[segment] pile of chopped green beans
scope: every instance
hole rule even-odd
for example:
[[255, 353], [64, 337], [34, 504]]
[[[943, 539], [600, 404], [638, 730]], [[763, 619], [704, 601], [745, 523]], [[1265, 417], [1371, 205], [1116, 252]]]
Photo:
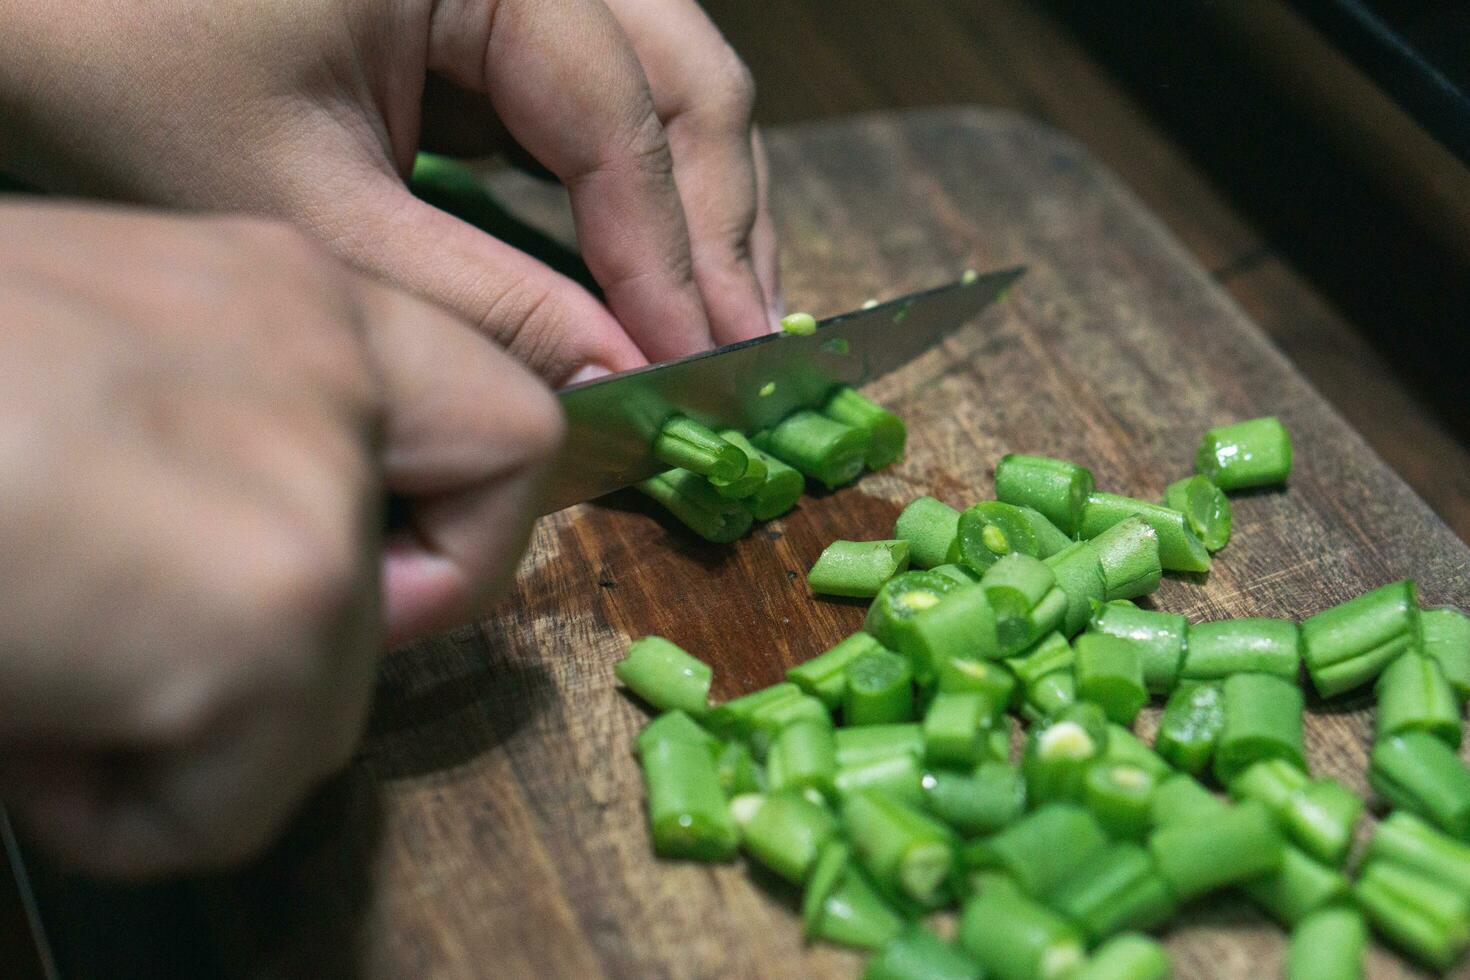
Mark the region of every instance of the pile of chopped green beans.
[[[832, 542], [810, 569], [813, 593], [872, 599], [864, 629], [787, 672], [786, 681], [711, 707], [711, 668], [661, 637], [636, 640], [615, 672], [659, 716], [638, 735], [655, 853], [665, 857], [727, 862], [738, 853], [799, 888], [806, 936], [870, 952], [868, 980], [1142, 980], [1169, 976], [1170, 961], [1156, 938], [1186, 907], [1228, 890], [1243, 895], [1292, 934], [1283, 965], [1290, 980], [1361, 978], [1369, 931], [1425, 968], [1449, 972], [1470, 948], [1470, 771], [1458, 755], [1470, 678], [1470, 618], [1456, 608], [1422, 609], [1413, 581], [1394, 582], [1297, 621], [1260, 617], [1201, 623], [1131, 602], [1157, 588], [1164, 572], [1203, 573], [1232, 533], [1228, 490], [1283, 484], [1291, 466], [1291, 440], [1277, 419], [1259, 419], [1209, 430], [1197, 455], [1200, 474], [1171, 484], [1162, 504], [1100, 491], [1085, 466], [1044, 457], [1007, 454], [996, 467], [996, 499], [959, 509], [929, 496], [913, 500], [884, 539]], [[1302, 734], [1306, 686], [1320, 699], [1371, 692], [1378, 701], [1368, 777], [1380, 818], [1364, 833], [1367, 802], [1337, 780], [1310, 772]], [[703, 466], [709, 501], [740, 472], [683, 427], [671, 432], [685, 458]], [[840, 438], [807, 434], [782, 457], [812, 475], [820, 447]], [[1131, 731], [1149, 701], [1163, 705], [1152, 747]]]

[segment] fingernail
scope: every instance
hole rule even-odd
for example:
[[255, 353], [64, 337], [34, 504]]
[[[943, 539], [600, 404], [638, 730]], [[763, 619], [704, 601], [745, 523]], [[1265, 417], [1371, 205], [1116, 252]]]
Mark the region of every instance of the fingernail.
[[603, 366], [594, 364], [588, 364], [577, 370], [567, 381], [568, 386], [577, 384], [607, 376], [613, 372]]

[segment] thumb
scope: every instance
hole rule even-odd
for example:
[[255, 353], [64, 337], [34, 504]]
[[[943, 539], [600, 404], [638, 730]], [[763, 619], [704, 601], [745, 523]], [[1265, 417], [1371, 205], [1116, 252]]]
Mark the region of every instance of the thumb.
[[333, 225], [332, 247], [340, 256], [371, 274], [447, 309], [472, 324], [554, 387], [589, 377], [644, 365], [646, 359], [606, 307], [581, 286], [535, 259], [468, 224], [414, 197], [395, 176], [374, 174], [372, 187], [361, 187], [348, 199], [340, 200], [327, 224]]

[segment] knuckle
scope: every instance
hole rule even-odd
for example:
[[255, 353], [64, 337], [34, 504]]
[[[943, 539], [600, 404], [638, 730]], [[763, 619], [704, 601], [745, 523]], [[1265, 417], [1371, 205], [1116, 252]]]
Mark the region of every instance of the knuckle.
[[362, 615], [367, 584], [357, 526], [361, 523], [355, 507], [336, 507], [332, 520], [277, 520], [275, 528], [260, 535], [252, 552], [247, 595], [262, 622], [276, 623], [282, 648], [293, 652], [302, 641], [319, 647], [333, 642], [343, 625]]
[[651, 98], [645, 98], [632, 110], [627, 128], [624, 144], [627, 157], [633, 167], [639, 171], [659, 179], [672, 178], [674, 167], [672, 152], [662, 123]]
[[714, 87], [712, 103], [721, 116], [743, 126], [748, 124], [753, 114], [756, 95], [756, 86], [753, 73], [731, 46], [725, 45], [714, 72]]

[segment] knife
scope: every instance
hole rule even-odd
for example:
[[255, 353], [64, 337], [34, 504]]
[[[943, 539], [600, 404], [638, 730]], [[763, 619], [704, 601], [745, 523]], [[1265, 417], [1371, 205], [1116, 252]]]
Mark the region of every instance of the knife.
[[1014, 267], [965, 279], [821, 321], [813, 335], [771, 334], [671, 361], [626, 371], [563, 388], [557, 393], [567, 420], [567, 438], [547, 483], [542, 513], [549, 513], [639, 482], [668, 468], [653, 456], [652, 447], [661, 425], [673, 414], [684, 414], [715, 429], [731, 428], [748, 432], [768, 428], [796, 409], [818, 405], [836, 384], [860, 386], [912, 360], [961, 327], [1000, 296], [1025, 272], [1024, 267]]

